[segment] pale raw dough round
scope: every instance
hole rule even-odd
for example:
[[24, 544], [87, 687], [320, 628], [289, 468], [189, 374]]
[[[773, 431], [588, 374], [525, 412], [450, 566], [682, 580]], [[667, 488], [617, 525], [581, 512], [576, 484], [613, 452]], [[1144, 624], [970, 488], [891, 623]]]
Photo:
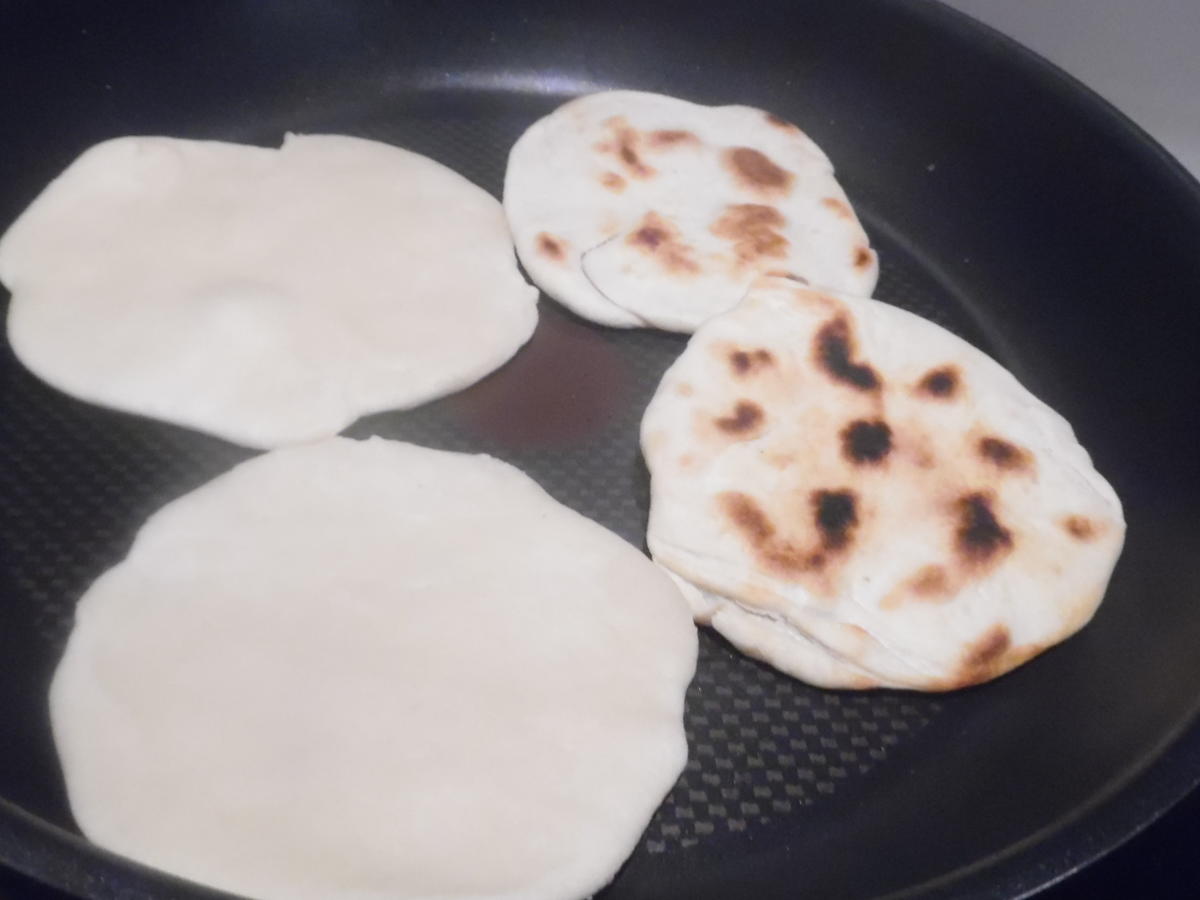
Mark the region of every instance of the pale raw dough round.
[[652, 481], [648, 544], [654, 558], [679, 578], [698, 622], [710, 624], [741, 649], [811, 683], [831, 687], [948, 690], [995, 678], [1074, 633], [1092, 618], [1123, 546], [1125, 527], [1120, 501], [1065, 421], [990, 357], [934, 323], [879, 301], [800, 287], [782, 278], [759, 280], [734, 310], [706, 322], [665, 375], [642, 420], [642, 445]]
[[623, 327], [651, 326], [688, 333], [712, 315], [733, 307], [758, 274], [775, 272], [853, 294], [870, 295], [878, 276], [878, 261], [825, 153], [796, 126], [759, 109], [743, 106], [705, 106], [658, 94], [632, 91], [610, 91], [576, 98], [530, 126], [510, 151], [503, 201], [520, 258], [531, 277], [546, 293], [582, 316], [607, 325]]
[[84, 597], [50, 696], [53, 727], [74, 816], [87, 837], [110, 850], [196, 881], [264, 900], [486, 898], [579, 900], [611, 879], [686, 763], [682, 700], [695, 666], [697, 640], [685, 603], [666, 575], [629, 544], [553, 500], [519, 470], [489, 457], [460, 455], [376, 439], [361, 443], [335, 438], [255, 458], [158, 511], [141, 529], [127, 558], [96, 581]]
[[35, 200], [0, 241], [0, 278], [13, 294], [8, 320], [9, 339], [19, 359], [44, 381], [83, 400], [204, 430], [247, 446], [270, 447], [333, 435], [363, 414], [415, 405], [464, 387], [501, 365], [528, 339], [536, 323], [536, 292], [519, 274], [502, 208], [494, 198], [453, 171], [425, 157], [386, 144], [344, 136], [287, 136], [281, 149], [154, 137], [115, 138], [85, 152]]

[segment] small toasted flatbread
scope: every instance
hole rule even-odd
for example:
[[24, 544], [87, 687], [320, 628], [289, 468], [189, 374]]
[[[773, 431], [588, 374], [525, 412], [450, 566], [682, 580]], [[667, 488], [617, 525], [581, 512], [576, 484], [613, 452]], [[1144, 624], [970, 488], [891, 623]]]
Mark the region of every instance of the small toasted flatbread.
[[759, 273], [775, 272], [849, 293], [869, 295], [877, 279], [877, 258], [824, 153], [799, 128], [758, 109], [741, 106], [710, 107], [651, 93], [616, 91], [589, 95], [570, 102], [531, 126], [511, 149], [503, 201], [520, 258], [531, 277], [547, 293], [582, 316], [604, 324], [623, 327], [650, 326], [689, 333], [711, 316], [732, 307]]
[[698, 621], [708, 621], [742, 649], [812, 683], [845, 687], [888, 686], [944, 691], [996, 677], [1073, 633], [1089, 620], [1102, 598], [1126, 531], [1118, 497], [1096, 470], [1068, 424], [990, 357], [930, 321], [884, 303], [801, 287], [783, 279], [763, 278], [736, 309], [706, 322], [665, 376], [642, 421], [642, 446], [653, 481], [648, 544], [656, 560], [697, 589], [689, 593]]
[[79, 603], [75, 627], [52, 683], [50, 711], [72, 810], [83, 832], [99, 845], [165, 871], [260, 900], [519, 900], [570, 900], [591, 895], [613, 877], [686, 762], [683, 697], [694, 669], [698, 639], [682, 598], [663, 572], [631, 545], [555, 501], [515, 468], [489, 457], [446, 453], [389, 441], [333, 439], [261, 455], [161, 509], [141, 528], [127, 558], [98, 579]]
[[528, 339], [536, 323], [536, 292], [519, 274], [500, 203], [457, 173], [425, 157], [381, 143], [344, 136], [292, 136], [279, 149], [158, 137], [123, 137], [91, 147], [42, 193], [0, 240], [0, 278], [13, 293], [7, 331], [17, 358], [47, 383], [87, 401], [203, 430], [244, 445], [265, 448], [332, 435], [365, 413], [409, 407], [465, 387], [501, 365]]

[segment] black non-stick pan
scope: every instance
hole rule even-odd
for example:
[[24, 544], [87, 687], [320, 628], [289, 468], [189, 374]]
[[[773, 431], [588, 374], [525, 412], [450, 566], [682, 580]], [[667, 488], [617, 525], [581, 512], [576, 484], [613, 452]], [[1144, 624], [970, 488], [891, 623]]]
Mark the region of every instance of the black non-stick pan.
[[[690, 764], [604, 898], [752, 898], [1017, 897], [1104, 853], [1167, 807], [1200, 779], [1200, 503], [1197, 337], [1200, 296], [1200, 186], [1145, 135], [1069, 78], [1001, 37], [932, 2], [831, 2], [371, 3], [347, 0], [247, 1], [222, 3], [10, 2], [0, 14], [0, 228], [81, 150], [100, 139], [136, 132], [276, 144], [285, 131], [349, 133], [389, 141], [435, 157], [499, 195], [507, 149], [526, 126], [574, 93], [615, 86], [657, 90], [703, 102], [757, 104], [801, 124], [830, 154], [883, 260], [879, 296], [942, 323], [991, 353], [1070, 420], [1125, 502], [1129, 540], [1103, 607], [1082, 634], [998, 682], [950, 695], [830, 692], [810, 688], [745, 658], [708, 632], [687, 704]], [[149, 512], [250, 455], [213, 437], [88, 406], [53, 391], [21, 369], [4, 343], [0, 356], [0, 862], [85, 898], [211, 897], [215, 895], [92, 848], [72, 825], [49, 732], [45, 692], [82, 590], [121, 555]], [[349, 430], [501, 455], [522, 467], [559, 498], [641, 546], [648, 498], [635, 427], [659, 375], [684, 345], [679, 336], [594, 328], [544, 300], [536, 338], [509, 366], [471, 390], [412, 412], [373, 416]]]

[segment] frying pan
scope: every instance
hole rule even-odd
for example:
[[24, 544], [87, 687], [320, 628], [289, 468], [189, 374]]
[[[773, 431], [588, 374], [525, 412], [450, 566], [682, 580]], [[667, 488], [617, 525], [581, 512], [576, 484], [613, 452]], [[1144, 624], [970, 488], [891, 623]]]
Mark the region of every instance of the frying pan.
[[[1101, 612], [1080, 635], [998, 682], [951, 695], [828, 692], [809, 688], [744, 658], [707, 631], [687, 708], [691, 762], [604, 898], [1017, 897], [1037, 889], [1113, 847], [1169, 806], [1200, 778], [1200, 591], [1195, 340], [1200, 282], [1200, 187], [1140, 131], [1075, 82], [1014, 44], [940, 5], [922, 2], [550, 3], [522, 0], [496, 5], [260, 0], [225, 4], [16, 3], [7, 7], [0, 99], [0, 224], [7, 224], [82, 148], [112, 135], [150, 133], [275, 144], [286, 130], [349, 133], [395, 142], [439, 159], [499, 195], [507, 148], [527, 125], [576, 92], [619, 86], [662, 91], [702, 102], [758, 104], [801, 124], [831, 155], [883, 261], [879, 296], [944, 324], [991, 353], [1070, 420], [1126, 503], [1129, 539]], [[84, 898], [215, 897], [214, 893], [124, 861], [85, 843], [71, 822], [49, 732], [45, 693], [81, 591], [123, 553], [149, 512], [250, 455], [211, 437], [78, 403], [41, 384], [16, 364], [6, 344], [0, 351], [0, 862]], [[658, 376], [683, 347], [679, 336], [596, 329], [543, 300], [538, 335], [506, 369], [464, 393], [410, 412], [373, 416], [351, 429], [456, 449], [487, 450], [517, 463], [563, 501], [641, 545], [648, 492], [636, 445], [636, 424]]]

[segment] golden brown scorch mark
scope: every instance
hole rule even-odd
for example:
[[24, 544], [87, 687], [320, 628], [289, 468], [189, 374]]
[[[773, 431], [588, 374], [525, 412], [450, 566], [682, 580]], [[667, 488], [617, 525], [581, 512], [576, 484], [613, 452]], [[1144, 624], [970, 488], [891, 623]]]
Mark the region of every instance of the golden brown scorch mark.
[[565, 241], [546, 232], [541, 232], [537, 237], [537, 249], [543, 255], [555, 261], [563, 261], [566, 257], [566, 250]]
[[945, 567], [935, 564], [929, 564], [922, 567], [883, 598], [880, 604], [881, 608], [887, 610], [894, 609], [913, 601], [928, 603], [943, 603], [950, 599], [955, 587]]
[[859, 523], [857, 500], [853, 492], [846, 489], [813, 490], [809, 497], [811, 512], [819, 541], [816, 547], [806, 548], [779, 536], [777, 528], [755, 500], [739, 491], [720, 494], [717, 499], [723, 514], [749, 545], [763, 567], [783, 577], [794, 577], [809, 573], [821, 572], [829, 563], [830, 556], [848, 551]]
[[775, 258], [786, 258], [789, 242], [777, 229], [787, 224], [784, 217], [775, 207], [759, 204], [734, 204], [726, 207], [721, 217], [711, 225], [710, 231], [716, 236], [732, 242], [734, 252], [740, 262], [747, 263], [764, 257]]
[[1088, 541], [1096, 537], [1098, 530], [1094, 522], [1082, 515], [1069, 515], [1063, 521], [1063, 527], [1071, 537], [1081, 541]]
[[769, 112], [765, 113], [765, 120], [770, 124], [782, 129], [789, 131], [799, 131], [798, 126], [783, 118]]
[[644, 178], [654, 174], [654, 170], [642, 162], [638, 154], [632, 138], [632, 132], [622, 132], [619, 138], [618, 149], [618, 155], [620, 159], [636, 176]]
[[866, 269], [873, 263], [874, 259], [873, 251], [866, 247], [860, 246], [855, 249], [853, 264], [856, 269]]
[[726, 492], [718, 498], [727, 516], [734, 525], [752, 545], [760, 548], [774, 537], [776, 529], [767, 516], [753, 499], [745, 494], [737, 492]]
[[854, 215], [852, 209], [846, 202], [839, 198], [833, 197], [826, 197], [821, 199], [821, 204], [826, 208], [832, 211], [837, 217], [848, 220], [854, 220]]
[[691, 248], [682, 241], [680, 230], [654, 211], [646, 214], [639, 227], [626, 238], [627, 244], [652, 256], [666, 271], [677, 274], [691, 274], [696, 272], [699, 268], [692, 256]]
[[766, 193], [787, 193], [790, 189], [795, 176], [776, 164], [762, 152], [751, 148], [738, 147], [726, 150], [724, 154], [724, 163], [740, 184], [755, 191]]
[[1009, 631], [1002, 623], [996, 623], [977, 640], [967, 648], [956, 676], [948, 688], [966, 687], [986, 681], [999, 675], [1021, 659], [1027, 657], [1028, 653], [1012, 653], [1012, 639]]
[[654, 176], [657, 172], [645, 163], [640, 156], [641, 135], [637, 130], [630, 126], [624, 117], [617, 116], [609, 119], [604, 123], [612, 130], [612, 140], [599, 142], [595, 147], [600, 153], [613, 153], [631, 177], [643, 179]]
[[976, 667], [983, 667], [991, 664], [1005, 653], [1011, 645], [1011, 638], [1009, 632], [1003, 625], [997, 624], [990, 629], [971, 649], [966, 661], [970, 665]]
[[600, 177], [600, 183], [607, 189], [616, 193], [622, 192], [625, 188], [627, 184], [626, 180], [618, 174], [610, 171], [606, 171]]
[[684, 145], [694, 145], [700, 143], [699, 139], [694, 133], [685, 130], [671, 129], [654, 131], [648, 134], [648, 143], [652, 148], [661, 149]]
[[913, 460], [918, 468], [927, 470], [936, 467], [937, 460], [933, 453], [926, 447], [918, 447], [913, 454]]
[[739, 400], [730, 415], [716, 418], [714, 422], [719, 429], [729, 434], [741, 436], [746, 436], [751, 432], [756, 431], [765, 422], [765, 414], [760, 406], [749, 400]]
[[942, 566], [934, 565], [927, 565], [918, 570], [909, 583], [912, 593], [921, 598], [928, 598], [942, 596], [949, 590], [949, 579], [946, 571]]

